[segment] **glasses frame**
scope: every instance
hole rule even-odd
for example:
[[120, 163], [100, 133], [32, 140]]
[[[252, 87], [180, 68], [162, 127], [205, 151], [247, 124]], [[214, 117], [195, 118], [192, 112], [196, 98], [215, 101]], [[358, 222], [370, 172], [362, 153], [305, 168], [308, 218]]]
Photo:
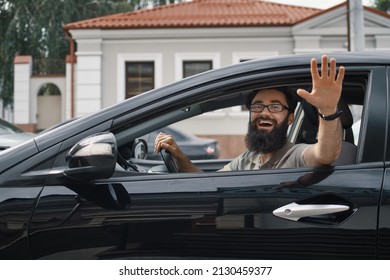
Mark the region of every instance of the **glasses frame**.
[[[273, 113], [279, 113], [285, 111], [283, 110], [288, 110], [290, 109], [286, 106], [282, 104], [278, 103], [274, 103], [266, 105], [262, 104], [254, 103], [256, 104], [252, 104], [249, 106], [249, 110], [250, 112], [259, 113], [263, 112], [266, 107], [268, 111], [268, 112]], [[281, 110], [270, 110], [270, 106], [276, 106], [274, 105], [281, 106]], [[254, 110], [253, 107], [254, 106], [258, 106], [263, 109], [260, 109]]]

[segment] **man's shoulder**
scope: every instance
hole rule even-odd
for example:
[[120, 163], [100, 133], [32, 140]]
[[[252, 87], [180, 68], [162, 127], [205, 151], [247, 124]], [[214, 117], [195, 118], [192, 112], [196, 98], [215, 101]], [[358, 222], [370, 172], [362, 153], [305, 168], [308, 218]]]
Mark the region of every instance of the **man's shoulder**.
[[299, 167], [305, 167], [306, 165], [304, 161], [303, 155], [305, 150], [310, 146], [310, 144], [300, 143], [298, 144], [291, 144], [289, 149], [286, 152], [279, 162], [277, 166], [278, 167], [288, 168]]
[[310, 144], [303, 143], [299, 143], [297, 144], [292, 144], [290, 148], [289, 147], [288, 151], [299, 151], [303, 150], [302, 151], [306, 149], [308, 147], [312, 145]]
[[309, 144], [300, 143], [298, 144], [294, 144], [288, 141], [288, 142], [285, 143], [283, 147], [276, 152], [275, 155], [276, 158], [280, 158], [286, 155], [286, 154], [289, 155], [293, 153], [295, 152], [293, 151], [300, 151], [301, 149], [305, 149]]

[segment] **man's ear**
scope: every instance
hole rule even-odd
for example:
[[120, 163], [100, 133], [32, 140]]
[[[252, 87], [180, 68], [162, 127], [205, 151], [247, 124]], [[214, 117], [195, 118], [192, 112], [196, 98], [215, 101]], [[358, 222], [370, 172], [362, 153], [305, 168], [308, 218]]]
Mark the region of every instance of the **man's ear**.
[[290, 125], [294, 122], [295, 116], [294, 118], [294, 113], [290, 113], [288, 117], [288, 125]]

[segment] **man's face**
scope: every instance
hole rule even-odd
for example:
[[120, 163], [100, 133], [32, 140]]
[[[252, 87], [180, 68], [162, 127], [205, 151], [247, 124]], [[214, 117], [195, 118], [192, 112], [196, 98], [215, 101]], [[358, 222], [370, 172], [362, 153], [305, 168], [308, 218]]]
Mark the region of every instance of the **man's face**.
[[273, 89], [266, 89], [258, 92], [251, 102], [252, 105], [257, 104], [265, 105], [276, 104], [285, 106], [281, 112], [271, 112], [265, 107], [262, 112], [251, 112], [247, 135], [246, 138], [246, 143], [249, 150], [265, 153], [273, 152], [281, 148], [286, 143], [286, 135], [288, 126], [294, 121], [294, 115], [289, 113], [287, 109], [287, 101], [285, 95], [280, 91]]
[[[270, 132], [278, 125], [285, 121], [286, 118], [288, 118], [288, 126], [292, 123], [294, 119], [292, 114], [286, 109], [280, 112], [271, 113], [266, 107], [264, 110], [258, 113], [254, 112], [250, 112], [250, 121], [255, 124], [257, 128], [266, 132]], [[251, 103], [252, 104], [270, 105], [271, 104], [280, 104], [288, 107], [287, 101], [284, 93], [274, 89], [267, 89], [263, 90], [260, 90], [253, 99]]]

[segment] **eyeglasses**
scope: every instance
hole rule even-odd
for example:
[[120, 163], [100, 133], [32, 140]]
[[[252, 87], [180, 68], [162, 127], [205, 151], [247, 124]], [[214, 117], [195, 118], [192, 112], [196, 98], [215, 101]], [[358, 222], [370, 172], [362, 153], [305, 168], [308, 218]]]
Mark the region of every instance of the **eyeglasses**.
[[267, 105], [259, 104], [251, 104], [249, 107], [249, 111], [258, 113], [262, 112], [266, 107], [268, 111], [272, 113], [276, 113], [281, 112], [286, 109], [286, 110], [290, 109], [286, 106], [281, 104], [271, 104]]

